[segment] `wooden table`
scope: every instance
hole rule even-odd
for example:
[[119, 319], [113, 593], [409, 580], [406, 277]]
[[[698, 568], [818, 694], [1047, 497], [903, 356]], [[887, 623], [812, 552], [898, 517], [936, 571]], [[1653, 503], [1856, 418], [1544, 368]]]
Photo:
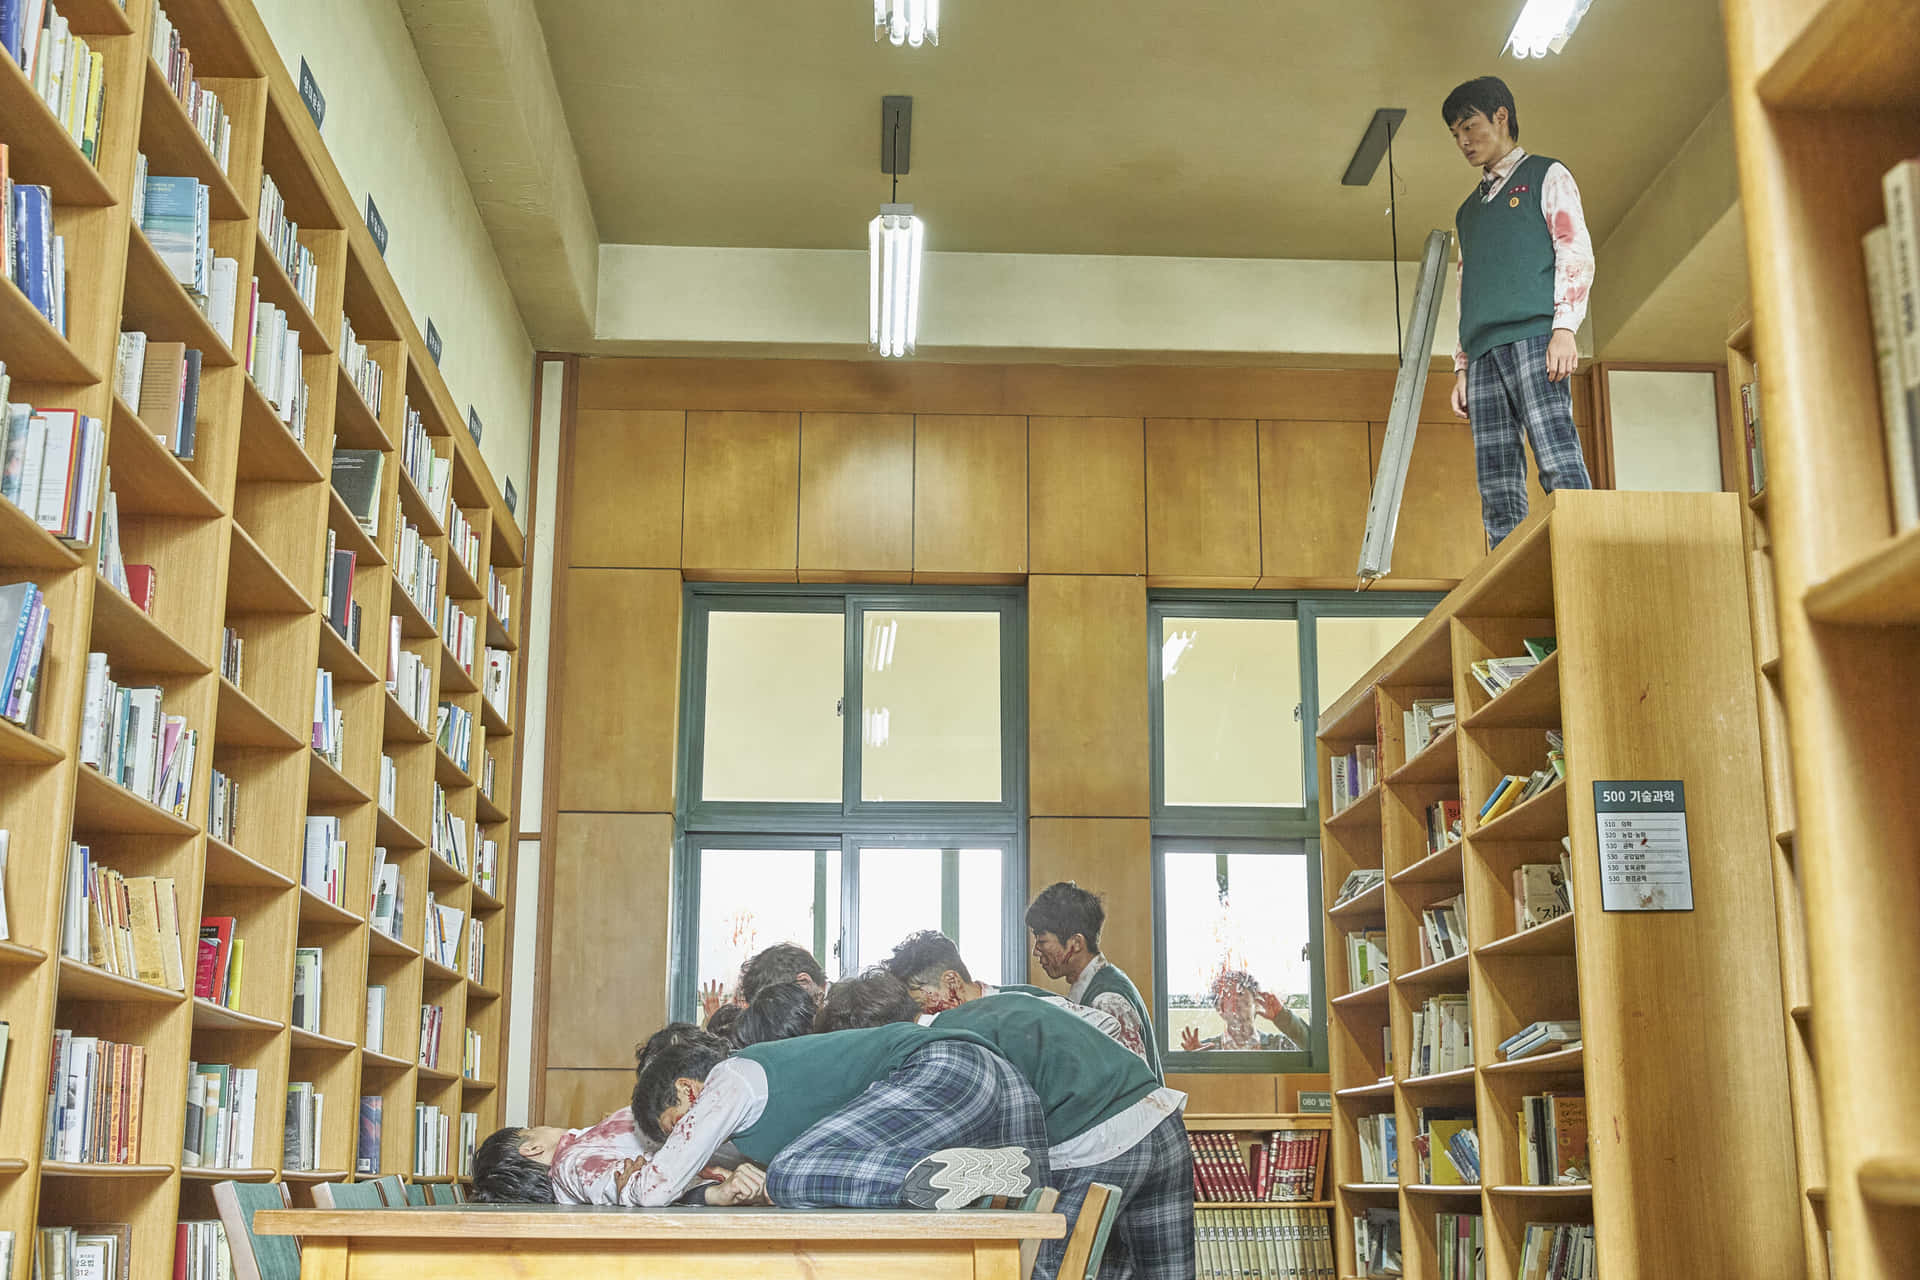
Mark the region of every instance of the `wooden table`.
[[799, 1211], [763, 1208], [649, 1210], [583, 1207], [474, 1205], [373, 1210], [262, 1210], [254, 1220], [257, 1235], [295, 1235], [302, 1241], [302, 1280], [801, 1280], [1021, 1280], [1021, 1242], [1064, 1237], [1066, 1220], [1056, 1213], [845, 1210]]

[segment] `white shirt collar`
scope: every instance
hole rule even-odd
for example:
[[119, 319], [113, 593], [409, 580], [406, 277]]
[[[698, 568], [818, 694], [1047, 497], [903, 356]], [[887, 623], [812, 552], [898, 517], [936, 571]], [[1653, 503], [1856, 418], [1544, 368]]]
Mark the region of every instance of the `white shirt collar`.
[[1071, 985], [1067, 997], [1076, 1003], [1084, 1003], [1084, 994], [1096, 974], [1108, 964], [1103, 955], [1096, 955], [1090, 961]]
[[[1507, 154], [1483, 173], [1482, 188], [1484, 193], [1489, 194], [1503, 185], [1520, 162], [1526, 157], [1527, 151], [1517, 143]], [[1486, 180], [1490, 176], [1493, 180], [1491, 188], [1486, 186]]]

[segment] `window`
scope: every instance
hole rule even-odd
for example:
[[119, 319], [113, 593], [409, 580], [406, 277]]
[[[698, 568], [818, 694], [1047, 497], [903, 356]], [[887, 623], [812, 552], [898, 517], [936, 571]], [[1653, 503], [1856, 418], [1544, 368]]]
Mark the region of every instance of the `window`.
[[1170, 1071], [1324, 1071], [1326, 1055], [1315, 735], [1320, 708], [1347, 690], [1430, 611], [1438, 596], [1166, 592], [1149, 601], [1157, 1029]]
[[697, 1017], [703, 993], [733, 990], [742, 961], [771, 944], [793, 941], [816, 954], [831, 979], [884, 959], [907, 933], [934, 927], [954, 936], [975, 975], [993, 983], [1023, 971], [1025, 715], [1023, 609], [1019, 592], [1001, 588], [865, 591], [689, 584], [684, 654], [671, 1006], [676, 1017]]

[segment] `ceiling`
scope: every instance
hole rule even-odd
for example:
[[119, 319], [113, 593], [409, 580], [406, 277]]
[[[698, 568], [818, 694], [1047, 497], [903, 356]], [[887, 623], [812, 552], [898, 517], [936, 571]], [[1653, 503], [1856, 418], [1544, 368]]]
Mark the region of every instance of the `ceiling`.
[[1370, 189], [1343, 188], [1337, 181], [1376, 105], [1410, 110], [1398, 144], [1401, 257], [1414, 258], [1426, 228], [1446, 225], [1473, 180], [1437, 115], [1451, 85], [1476, 73], [1503, 74], [1517, 95], [1525, 142], [1567, 161], [1579, 179], [1595, 241], [1601, 242], [1726, 89], [1724, 50], [1715, 0], [1597, 0], [1563, 55], [1533, 62], [1496, 56], [1521, 0], [947, 0], [941, 46], [915, 51], [872, 42], [867, 0], [535, 0], [601, 241], [613, 243], [810, 248], [864, 248], [865, 225], [889, 190], [879, 166], [879, 99], [888, 92], [914, 95], [913, 170], [899, 189], [929, 223], [929, 247], [947, 251], [1365, 259], [1388, 257], [1384, 169]]

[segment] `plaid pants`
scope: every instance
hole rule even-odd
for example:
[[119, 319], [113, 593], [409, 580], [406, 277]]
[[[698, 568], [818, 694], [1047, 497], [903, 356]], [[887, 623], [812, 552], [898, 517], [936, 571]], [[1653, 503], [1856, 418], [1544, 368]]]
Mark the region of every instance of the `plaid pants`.
[[[1095, 1181], [1118, 1188], [1119, 1206], [1104, 1258], [1099, 1260], [1098, 1280], [1192, 1280], [1196, 1273], [1194, 1194], [1191, 1150], [1180, 1113], [1166, 1118], [1130, 1149], [1103, 1164], [1054, 1172], [1050, 1183], [1062, 1192], [1055, 1211], [1067, 1216], [1070, 1226], [1076, 1220], [1089, 1185]], [[1065, 1240], [1042, 1241], [1034, 1273], [1037, 1280], [1084, 1280], [1078, 1276], [1058, 1276], [1065, 1249]]]
[[843, 1109], [817, 1122], [776, 1155], [768, 1167], [766, 1189], [774, 1205], [790, 1208], [902, 1208], [901, 1189], [912, 1166], [937, 1150], [950, 1147], [1024, 1147], [1034, 1152], [1036, 1177], [1044, 1180], [1047, 1143], [1042, 1106], [1025, 1078], [1002, 1057], [979, 1044], [938, 1040], [916, 1051], [886, 1079], [873, 1084]]
[[1521, 439], [1522, 430], [1532, 447], [1543, 491], [1592, 488], [1571, 413], [1571, 382], [1549, 382], [1545, 357], [1550, 337], [1541, 335], [1493, 348], [1467, 366], [1467, 394], [1484, 524], [1490, 545], [1496, 546], [1527, 516], [1526, 458]]

